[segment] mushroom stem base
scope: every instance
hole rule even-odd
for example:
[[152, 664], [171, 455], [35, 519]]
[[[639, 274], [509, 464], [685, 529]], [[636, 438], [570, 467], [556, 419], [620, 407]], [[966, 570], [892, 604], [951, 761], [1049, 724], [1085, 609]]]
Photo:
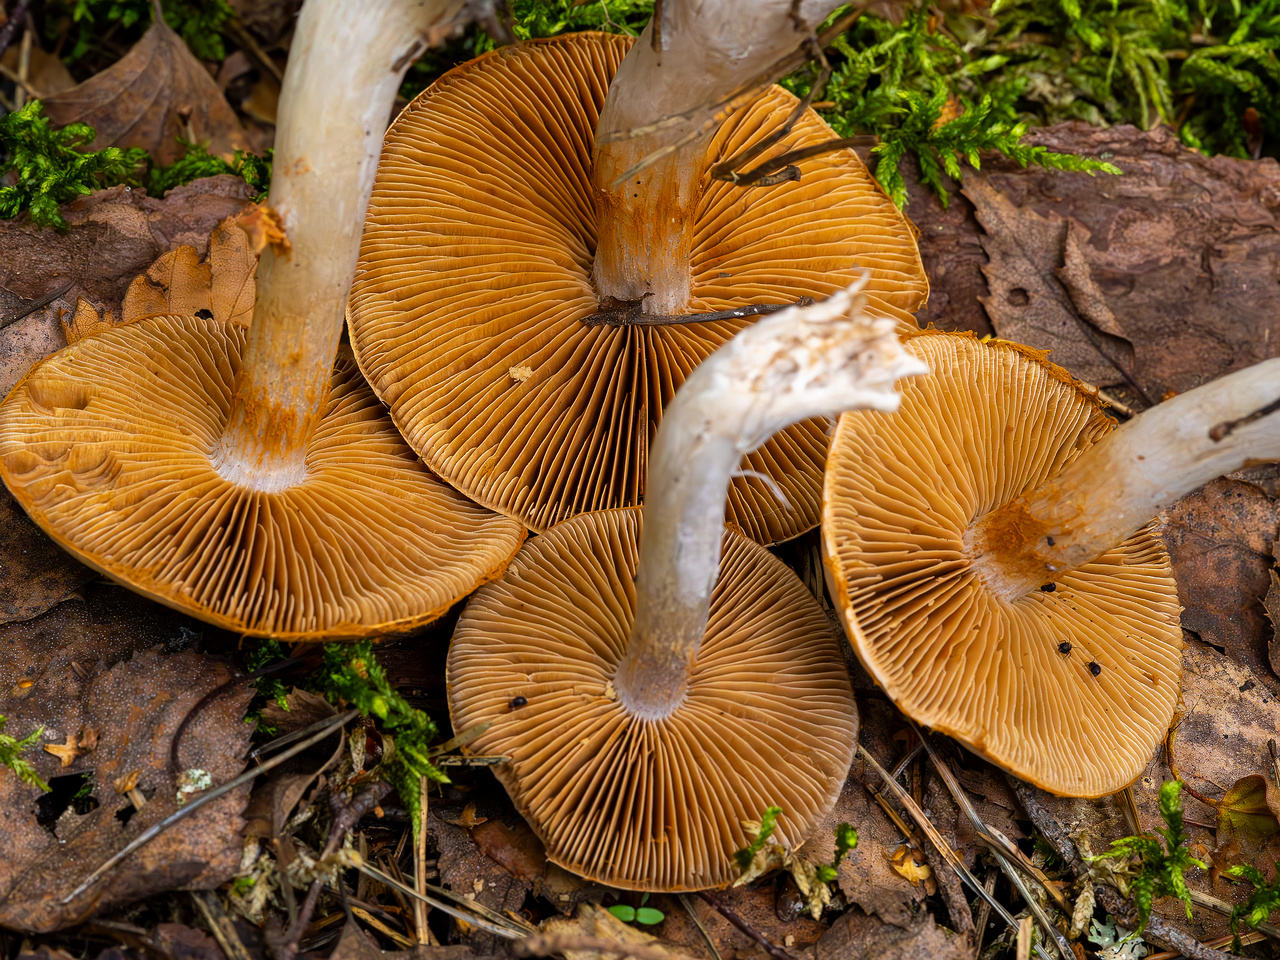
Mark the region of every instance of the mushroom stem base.
[[684, 703], [688, 691], [691, 663], [687, 651], [666, 651], [658, 650], [647, 656], [625, 656], [619, 664], [613, 682], [619, 701], [631, 716], [641, 720], [660, 721], [672, 715]]

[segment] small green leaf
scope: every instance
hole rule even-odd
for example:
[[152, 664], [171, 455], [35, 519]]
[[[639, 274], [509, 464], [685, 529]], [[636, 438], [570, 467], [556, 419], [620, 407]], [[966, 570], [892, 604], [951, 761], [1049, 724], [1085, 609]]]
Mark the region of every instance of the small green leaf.
[[636, 909], [628, 905], [619, 904], [608, 907], [609, 912], [623, 922], [633, 922], [636, 918], [637, 914]]
[[660, 923], [664, 920], [665, 916], [660, 910], [650, 907], [641, 907], [635, 913], [635, 919], [639, 924], [652, 925]]

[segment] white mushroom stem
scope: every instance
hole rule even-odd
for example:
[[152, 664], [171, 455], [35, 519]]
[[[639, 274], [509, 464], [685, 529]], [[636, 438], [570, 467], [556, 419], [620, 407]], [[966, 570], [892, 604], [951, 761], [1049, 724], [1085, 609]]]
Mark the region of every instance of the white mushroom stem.
[[1226, 376], [1157, 405], [1115, 430], [1042, 486], [980, 517], [965, 534], [966, 552], [991, 592], [1009, 601], [1025, 595], [1061, 574], [1091, 561], [1116, 546], [1149, 522], [1160, 510], [1209, 481], [1253, 462], [1280, 460], [1280, 359], [1271, 359]]
[[[702, 159], [713, 128], [618, 186], [613, 183], [632, 166], [688, 129], [687, 125], [609, 142], [607, 137], [655, 123], [666, 117], [689, 112], [722, 99], [807, 41], [808, 35], [792, 16], [792, 0], [664, 0], [661, 51], [654, 51], [652, 37], [656, 25], [652, 21], [624, 60], [612, 82], [598, 124], [592, 176], [599, 239], [592, 273], [598, 296], [627, 301], [643, 300], [643, 312], [659, 316], [679, 313], [690, 301], [694, 213], [704, 173]], [[841, 0], [806, 0], [800, 4], [799, 19], [815, 28]]]
[[890, 412], [898, 408], [897, 378], [928, 372], [924, 364], [904, 352], [894, 333], [894, 321], [866, 316], [865, 278], [820, 304], [783, 310], [744, 330], [702, 363], [687, 379], [667, 408], [650, 453], [636, 586], [636, 615], [626, 652], [613, 682], [621, 703], [637, 718], [666, 718], [682, 701], [708, 618], [710, 598], [718, 575], [727, 488], [742, 458], [785, 427], [811, 417], [835, 415], [846, 409], [866, 408]]
[[281, 490], [304, 479], [306, 446], [322, 414], [344, 319], [344, 307], [356, 264], [361, 233], [386, 127], [405, 71], [428, 44], [453, 32], [464, 11], [464, 0], [307, 0], [297, 22], [281, 93], [268, 205], [283, 228], [287, 244], [274, 243], [262, 250], [257, 274], [255, 310], [216, 467], [225, 478], [262, 490]]

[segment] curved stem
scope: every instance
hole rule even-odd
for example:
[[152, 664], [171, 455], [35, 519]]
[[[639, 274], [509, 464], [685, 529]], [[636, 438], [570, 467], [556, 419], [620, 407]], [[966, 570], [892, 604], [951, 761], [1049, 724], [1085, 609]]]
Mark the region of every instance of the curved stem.
[[667, 717], [682, 701], [707, 621], [711, 594], [718, 575], [727, 488], [742, 456], [756, 449], [775, 432], [811, 416], [831, 416], [853, 407], [895, 411], [900, 399], [893, 386], [898, 378], [927, 371], [923, 364], [906, 354], [894, 334], [894, 322], [864, 315], [866, 278], [822, 303], [779, 311], [743, 331], [701, 364], [686, 381], [667, 408], [650, 453], [636, 585], [637, 607], [628, 647], [613, 681], [620, 700], [632, 714], [649, 720]]
[[[762, 72], [778, 58], [808, 41], [811, 31], [839, 4], [839, 0], [805, 0], [793, 16], [793, 0], [664, 0], [661, 50], [654, 50], [651, 23], [623, 61], [611, 85], [598, 123], [592, 178], [598, 237], [593, 277], [599, 298], [641, 302], [643, 312], [659, 315], [679, 314], [690, 302], [690, 264], [695, 206], [700, 194], [705, 147], [715, 129], [714, 122], [675, 151], [620, 184], [618, 178], [644, 157], [694, 128], [708, 105], [716, 103]], [[672, 115], [692, 114], [689, 123], [620, 139], [610, 139]]]
[[281, 489], [301, 481], [305, 473], [305, 448], [324, 410], [331, 371], [344, 321], [344, 306], [357, 259], [360, 237], [385, 130], [404, 72], [429, 41], [450, 33], [462, 5], [455, 0], [308, 0], [299, 16], [282, 88], [268, 203], [287, 239], [263, 249], [258, 268], [255, 309], [217, 465], [223, 476], [260, 489]]
[[1136, 532], [1163, 508], [1215, 478], [1255, 461], [1280, 460], [1280, 359], [1272, 359], [1230, 374], [1151, 408], [1111, 433], [1039, 488], [1005, 504], [976, 521], [966, 533], [966, 549], [980, 577], [995, 594], [1011, 601], [1025, 595], [1059, 574], [1092, 561]]

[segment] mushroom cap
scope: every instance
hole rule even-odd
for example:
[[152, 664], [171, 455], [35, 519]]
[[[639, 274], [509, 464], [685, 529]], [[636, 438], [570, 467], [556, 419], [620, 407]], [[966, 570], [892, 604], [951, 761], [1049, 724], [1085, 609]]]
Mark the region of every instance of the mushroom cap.
[[828, 583], [853, 647], [870, 674], [905, 715], [951, 737], [1015, 775], [1055, 794], [1090, 797], [1116, 792], [1138, 776], [1168, 729], [1179, 695], [1182, 641], [1176, 588], [1165, 547], [1149, 525], [1097, 560], [1056, 577], [1052, 591], [1038, 590], [1011, 603], [993, 596], [971, 568], [961, 539], [972, 521], [1053, 477], [1113, 427], [1096, 400], [1063, 371], [1029, 348], [954, 334], [926, 333], [910, 338], [905, 346], [935, 372], [901, 382], [902, 405], [894, 416], [859, 411], [842, 415], [833, 441], [824, 492], [822, 535]]
[[456, 731], [491, 722], [468, 751], [512, 758], [493, 769], [556, 863], [573, 872], [619, 888], [662, 891], [693, 890], [725, 885], [739, 875], [732, 854], [751, 842], [740, 821], [757, 820], [771, 804], [783, 808], [775, 836], [794, 849], [835, 803], [857, 746], [858, 716], [837, 635], [815, 599], [787, 567], [756, 543], [727, 528], [718, 582], [711, 598], [710, 616], [684, 702], [666, 720], [636, 720], [613, 693], [612, 679], [626, 647], [635, 609], [635, 571], [642, 512], [635, 508], [591, 513], [563, 522], [522, 548], [502, 579], [481, 589], [468, 604], [457, 626], [447, 666], [451, 718]]
[[399, 436], [348, 355], [336, 364], [326, 412], [308, 447], [306, 481], [278, 492], [254, 491], [224, 480], [212, 464], [225, 425], [247, 331], [238, 325], [193, 317], [153, 316], [77, 342], [34, 367], [0, 406], [0, 477], [39, 526], [78, 559], [145, 596], [230, 630], [292, 641], [349, 639], [416, 628], [436, 618], [481, 583], [500, 574], [524, 537], [524, 528], [465, 499], [427, 471]]
[[[576, 513], [640, 503], [648, 450], [664, 408], [693, 367], [754, 319], [658, 326], [588, 327], [579, 322], [599, 309], [590, 278], [597, 237], [590, 176], [595, 127], [611, 77], [633, 41], [601, 34], [574, 34], [497, 50], [452, 70], [410, 104], [387, 132], [348, 313], [357, 361], [408, 441], [432, 468], [467, 495], [540, 531]], [[928, 292], [912, 229], [852, 150], [843, 150], [799, 163], [803, 179], [766, 188], [744, 188], [704, 178], [692, 257], [692, 313], [827, 297], [869, 270], [870, 313], [897, 318], [907, 330]], [[747, 458], [745, 466], [777, 483], [790, 503], [782, 504], [759, 478], [734, 479], [725, 518], [760, 543], [785, 540], [817, 525], [828, 423], [809, 421], [785, 430]], [[778, 129], [797, 103], [793, 96], [776, 86], [726, 121], [705, 151], [707, 167]], [[811, 110], [768, 156], [836, 136]]]

